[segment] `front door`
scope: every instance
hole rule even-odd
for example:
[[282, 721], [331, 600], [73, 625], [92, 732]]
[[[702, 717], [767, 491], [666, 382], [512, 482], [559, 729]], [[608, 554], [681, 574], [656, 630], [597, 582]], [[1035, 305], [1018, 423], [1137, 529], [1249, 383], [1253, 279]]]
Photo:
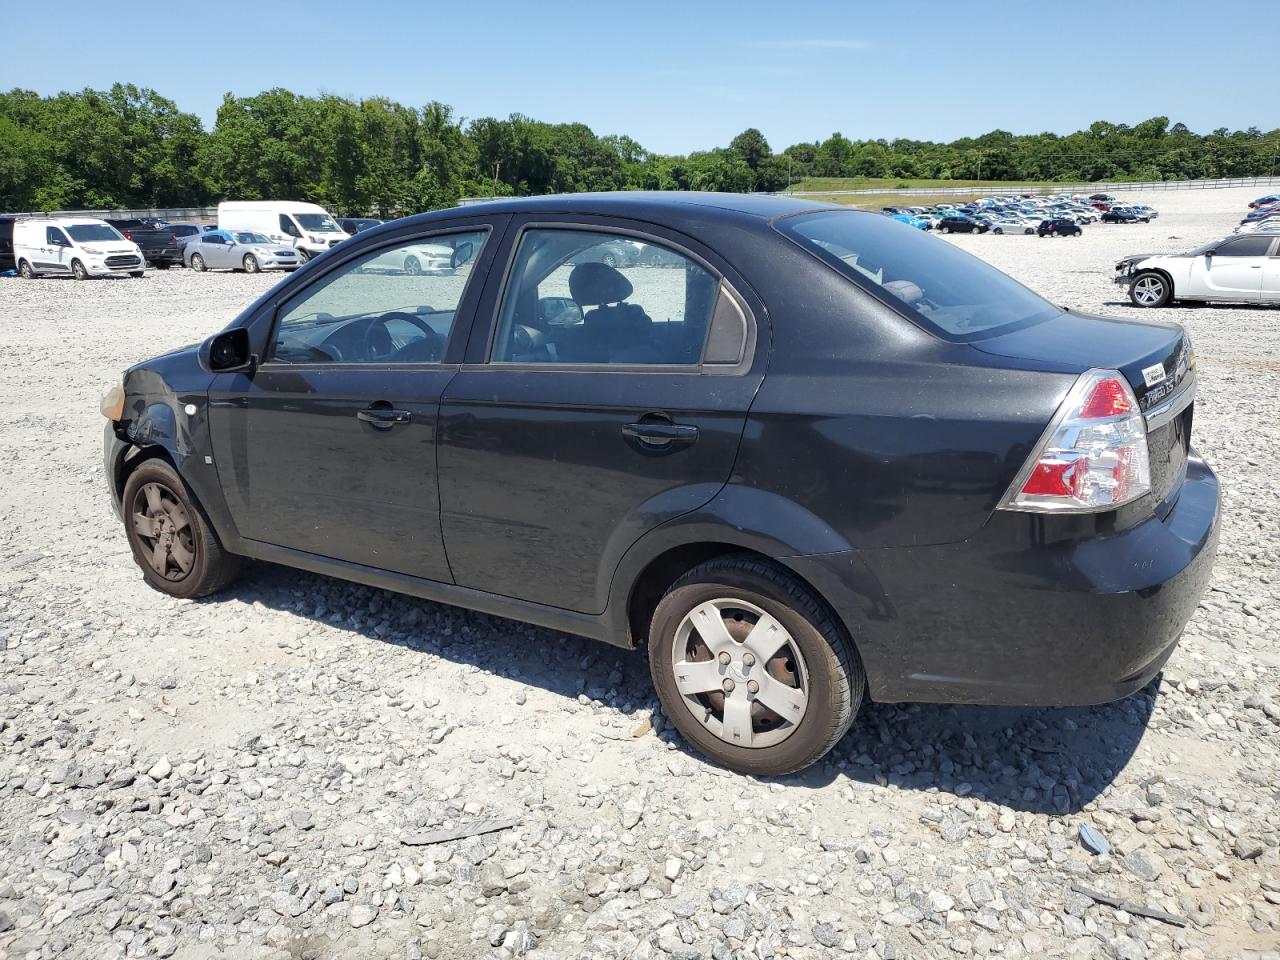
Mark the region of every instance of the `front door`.
[[603, 612], [613, 571], [624, 552], [649, 529], [711, 501], [729, 477], [752, 398], [763, 376], [764, 351], [754, 358], [755, 319], [764, 312], [738, 294], [713, 254], [675, 235], [636, 225], [579, 220], [575, 222], [519, 223], [505, 244], [516, 249], [507, 278], [492, 277], [462, 369], [443, 393], [439, 444], [442, 526], [450, 563], [457, 584], [588, 614]]
[[[449, 342], [468, 333], [475, 300], [491, 257], [488, 225], [398, 240], [340, 262], [279, 305], [263, 361], [253, 374], [220, 374], [210, 391], [210, 420], [220, 480], [240, 535], [247, 539], [445, 583], [451, 580], [441, 541], [436, 470], [436, 432], [439, 395], [458, 367], [447, 363]], [[432, 271], [406, 272], [399, 264], [426, 244], [451, 243], [466, 254]]]
[[42, 252], [45, 258], [42, 268], [57, 273], [67, 273], [71, 271], [72, 250], [70, 241], [62, 229], [55, 227], [46, 227], [46, 243]]
[[1271, 240], [1269, 236], [1247, 235], [1226, 240], [1217, 247], [1212, 255], [1198, 257], [1193, 264], [1192, 286], [1202, 288], [1206, 299], [1220, 299], [1245, 302], [1258, 302], [1261, 298], [1263, 268], [1266, 262]]
[[1280, 303], [1280, 238], [1274, 238], [1270, 254], [1263, 267], [1263, 275], [1261, 299], [1267, 303]]

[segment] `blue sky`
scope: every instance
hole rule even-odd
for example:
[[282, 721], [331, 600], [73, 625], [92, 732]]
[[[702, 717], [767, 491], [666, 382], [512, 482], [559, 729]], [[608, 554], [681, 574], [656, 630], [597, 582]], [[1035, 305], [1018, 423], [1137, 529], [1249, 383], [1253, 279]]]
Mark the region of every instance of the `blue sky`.
[[440, 99], [465, 117], [520, 113], [551, 122], [582, 121], [599, 133], [627, 133], [655, 152], [682, 152], [722, 145], [747, 126], [758, 126], [776, 149], [839, 131], [853, 138], [904, 137], [945, 140], [999, 128], [1016, 132], [1070, 132], [1098, 119], [1132, 123], [1163, 114], [1196, 130], [1280, 126], [1274, 53], [1265, 39], [1280, 23], [1280, 1], [1236, 0], [1222, 6], [1201, 0], [1036, 2], [915, 0], [834, 3], [642, 0], [634, 3], [484, 0], [230, 2], [215, 0], [130, 7], [128, 16], [103, 17], [101, 1], [70, 0], [55, 17], [7, 16], [0, 55], [0, 88], [19, 86], [46, 94], [127, 81], [154, 88], [211, 125], [224, 92], [245, 96], [278, 85], [306, 94], [329, 92], [356, 98], [384, 95], [410, 105]]

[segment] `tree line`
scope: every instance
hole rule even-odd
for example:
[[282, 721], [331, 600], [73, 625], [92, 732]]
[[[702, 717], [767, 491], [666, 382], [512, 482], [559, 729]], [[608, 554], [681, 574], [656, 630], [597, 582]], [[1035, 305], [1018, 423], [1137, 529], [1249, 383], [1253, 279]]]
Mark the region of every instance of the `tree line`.
[[631, 189], [672, 190], [777, 191], [806, 177], [1087, 182], [1101, 180], [1193, 179], [1280, 174], [1280, 129], [1197, 132], [1158, 116], [1132, 126], [1099, 121], [1076, 133], [1015, 135], [1002, 130], [946, 143], [901, 139], [854, 140], [840, 134], [775, 152], [758, 129], [747, 129], [724, 147], [677, 156], [656, 154], [626, 135], [598, 135], [582, 123], [547, 123], [524, 117], [461, 119], [443, 102], [410, 107], [382, 97], [355, 101], [332, 95], [309, 97], [278, 88], [250, 97], [224, 96], [212, 129], [153, 90], [118, 83], [106, 91], [87, 90], [44, 96], [18, 88], [0, 95], [0, 210], [197, 206], [225, 199], [294, 199], [314, 201], [341, 215], [392, 215], [449, 206], [462, 197]]

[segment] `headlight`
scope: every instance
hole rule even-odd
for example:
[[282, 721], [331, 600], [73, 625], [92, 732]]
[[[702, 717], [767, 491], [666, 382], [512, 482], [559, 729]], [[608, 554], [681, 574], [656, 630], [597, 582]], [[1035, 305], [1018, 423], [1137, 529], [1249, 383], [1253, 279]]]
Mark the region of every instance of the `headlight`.
[[125, 394], [123, 382], [115, 384], [107, 389], [100, 402], [100, 410], [103, 416], [114, 422], [119, 422], [123, 417], [125, 402]]
[[259, 256], [266, 257], [270, 257], [271, 253], [265, 248], [254, 248], [253, 253]]
[[325, 242], [324, 238], [312, 236], [309, 238], [312, 243], [320, 244]]
[[101, 255], [103, 251], [99, 249], [90, 247], [81, 247], [82, 251], [87, 254], [96, 256]]

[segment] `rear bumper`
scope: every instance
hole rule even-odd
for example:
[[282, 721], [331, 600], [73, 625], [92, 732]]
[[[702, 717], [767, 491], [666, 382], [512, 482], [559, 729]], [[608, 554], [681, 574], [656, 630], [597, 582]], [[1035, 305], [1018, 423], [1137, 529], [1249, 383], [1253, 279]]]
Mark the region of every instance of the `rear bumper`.
[[1213, 471], [1193, 453], [1178, 500], [1163, 520], [1153, 516], [1122, 531], [1055, 540], [1044, 516], [997, 513], [980, 534], [962, 543], [793, 558], [784, 561], [824, 593], [848, 626], [864, 662], [874, 700], [1026, 705], [1082, 705], [1116, 700], [1146, 686], [1169, 658], [1209, 582], [1219, 534], [1219, 484]]

